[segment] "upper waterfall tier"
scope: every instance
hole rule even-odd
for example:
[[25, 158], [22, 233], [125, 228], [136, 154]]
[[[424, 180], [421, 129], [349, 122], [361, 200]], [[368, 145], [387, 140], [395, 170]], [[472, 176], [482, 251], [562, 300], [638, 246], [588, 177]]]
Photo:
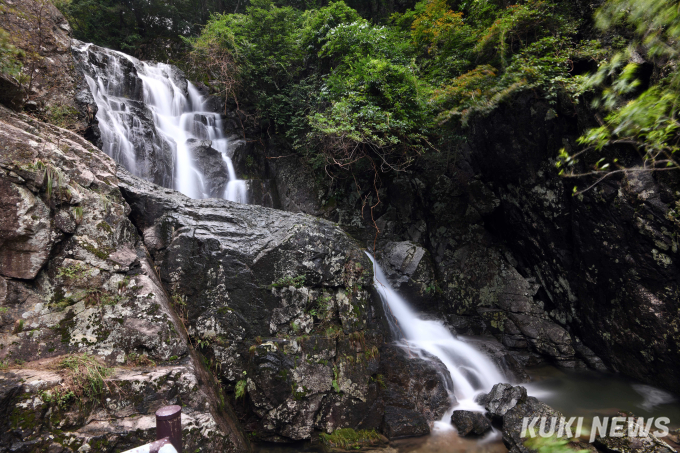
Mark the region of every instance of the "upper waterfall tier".
[[199, 89], [185, 79], [183, 72], [172, 65], [140, 61], [126, 54], [74, 40], [73, 53], [77, 63], [84, 76], [97, 107], [96, 115], [101, 135], [101, 148], [130, 172], [162, 186], [175, 189], [192, 198], [224, 198], [242, 203], [247, 203], [245, 182], [237, 179], [231, 160], [234, 147], [240, 143], [225, 136], [221, 115], [209, 106]]

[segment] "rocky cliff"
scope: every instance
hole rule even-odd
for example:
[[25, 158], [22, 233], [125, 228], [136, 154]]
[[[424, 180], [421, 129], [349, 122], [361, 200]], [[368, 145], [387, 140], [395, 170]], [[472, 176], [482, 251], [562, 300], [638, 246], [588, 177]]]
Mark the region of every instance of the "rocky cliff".
[[401, 293], [419, 308], [445, 318], [458, 333], [492, 333], [524, 364], [548, 361], [566, 367], [607, 368], [673, 391], [677, 389], [679, 284], [677, 235], [679, 224], [671, 213], [679, 190], [677, 177], [640, 172], [626, 178], [608, 180], [577, 198], [572, 196], [572, 187], [578, 183], [582, 189], [586, 181], [566, 180], [558, 176], [553, 162], [560, 147], [576, 147], [575, 141], [593, 114], [567, 103], [551, 105], [527, 93], [518, 95], [486, 117], [473, 120], [463, 144], [420, 159], [407, 171], [382, 177], [378, 187], [381, 202], [371, 211], [377, 200], [370, 174], [357, 186], [354, 180], [329, 182], [315, 176], [311, 170], [299, 171], [300, 164], [274, 141], [259, 152], [280, 158], [268, 160], [266, 170], [274, 174], [283, 208], [310, 213], [332, 219], [371, 248], [377, 235], [376, 255]]

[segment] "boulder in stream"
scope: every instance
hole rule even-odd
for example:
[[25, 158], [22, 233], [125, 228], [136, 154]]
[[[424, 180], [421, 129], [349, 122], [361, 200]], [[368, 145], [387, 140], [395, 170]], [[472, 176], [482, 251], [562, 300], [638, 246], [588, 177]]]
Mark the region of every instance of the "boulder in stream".
[[457, 429], [460, 436], [464, 437], [473, 435], [476, 436], [480, 436], [491, 430], [492, 427], [490, 422], [482, 413], [463, 410], [455, 410], [451, 417], [451, 422]]

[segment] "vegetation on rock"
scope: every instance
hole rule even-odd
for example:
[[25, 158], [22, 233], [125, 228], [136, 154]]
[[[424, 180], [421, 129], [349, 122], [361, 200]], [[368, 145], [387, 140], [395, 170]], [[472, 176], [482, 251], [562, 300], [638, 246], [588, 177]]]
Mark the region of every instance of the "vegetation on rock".
[[382, 441], [382, 437], [374, 430], [355, 430], [351, 428], [342, 428], [334, 430], [332, 434], [321, 433], [320, 438], [323, 444], [332, 448], [339, 448], [347, 450], [360, 449], [363, 447], [374, 446]]

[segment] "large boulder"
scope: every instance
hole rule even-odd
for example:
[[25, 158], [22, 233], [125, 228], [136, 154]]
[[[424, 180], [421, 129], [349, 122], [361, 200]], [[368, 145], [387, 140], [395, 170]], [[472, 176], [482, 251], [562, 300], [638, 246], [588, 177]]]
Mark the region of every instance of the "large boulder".
[[523, 432], [523, 421], [525, 417], [545, 417], [549, 422], [553, 417], [559, 422], [563, 415], [535, 398], [527, 396], [526, 388], [519, 386], [514, 387], [508, 384], [497, 384], [492, 389], [490, 393], [479, 397], [478, 401], [483, 404], [489, 415], [494, 419], [499, 421], [501, 425], [502, 437], [504, 443], [512, 453], [529, 453], [533, 451], [524, 444], [530, 436]]
[[339, 428], [382, 429], [390, 438], [426, 434], [435, 420], [440, 419], [452, 403], [450, 378], [444, 365], [434, 357], [423, 357], [384, 342], [389, 332], [379, 297], [372, 290], [372, 264], [355, 241], [333, 223], [305, 215], [215, 199], [193, 200], [135, 177], [119, 167], [120, 186], [131, 209], [130, 217], [141, 233], [164, 285], [183, 315], [188, 333], [213, 365], [213, 371], [238, 400], [236, 405], [251, 434], [261, 440], [280, 442], [309, 439], [315, 429], [330, 433]]
[[[120, 194], [114, 161], [76, 134], [0, 107], [0, 181], [3, 215], [0, 224], [0, 356], [0, 411], [6, 415], [0, 419], [2, 437], [0, 451], [45, 451], [66, 452], [96, 448], [112, 452], [141, 444], [154, 437], [153, 410], [165, 404], [182, 403], [185, 415], [183, 433], [191, 448], [236, 452], [245, 451], [247, 444], [228, 404], [219, 403], [218, 393], [190, 346], [181, 320], [175, 313], [139, 234], [126, 215], [131, 210]], [[72, 356], [111, 369], [96, 395], [86, 394], [66, 364]]]
[[443, 363], [437, 358], [426, 353], [396, 345], [385, 345], [381, 350], [381, 358], [380, 371], [386, 384], [383, 397], [386, 406], [391, 406], [417, 410], [424, 415], [425, 419], [431, 427], [436, 420], [440, 420], [444, 414], [455, 402], [455, 398], [452, 393], [453, 385], [448, 371]]

